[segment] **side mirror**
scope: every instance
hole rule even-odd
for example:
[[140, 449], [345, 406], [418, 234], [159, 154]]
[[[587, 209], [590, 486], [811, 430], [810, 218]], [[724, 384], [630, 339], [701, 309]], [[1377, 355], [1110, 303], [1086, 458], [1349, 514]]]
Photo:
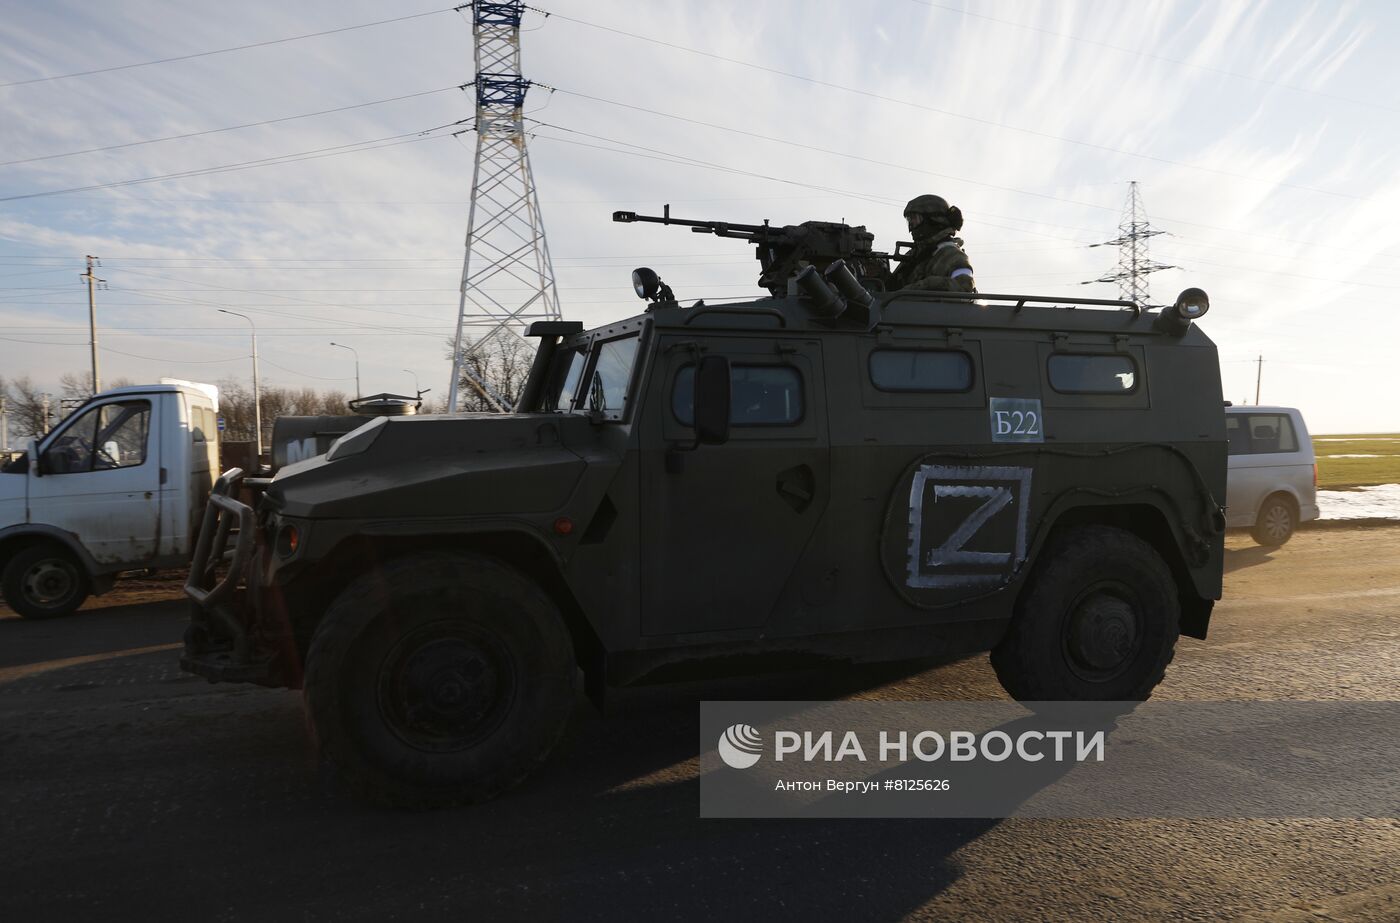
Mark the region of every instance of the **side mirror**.
[[694, 404], [694, 421], [698, 443], [705, 444], [722, 444], [729, 439], [731, 399], [730, 384], [730, 364], [727, 357], [710, 355], [700, 358], [695, 377]]

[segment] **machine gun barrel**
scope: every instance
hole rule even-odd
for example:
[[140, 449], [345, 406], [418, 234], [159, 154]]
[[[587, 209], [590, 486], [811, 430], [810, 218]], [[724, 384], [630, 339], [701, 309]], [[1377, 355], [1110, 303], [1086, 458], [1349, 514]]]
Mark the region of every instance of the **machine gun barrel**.
[[661, 216], [640, 215], [631, 211], [614, 211], [612, 217], [615, 222], [627, 223], [640, 222], [688, 227], [694, 232], [744, 240], [756, 246], [755, 255], [763, 269], [757, 283], [778, 298], [788, 293], [788, 283], [810, 264], [820, 272], [840, 259], [856, 278], [866, 280], [862, 285], [882, 290], [890, 275], [889, 263], [893, 255], [873, 250], [873, 235], [863, 226], [851, 226], [841, 222], [808, 221], [798, 225], [775, 227], [767, 221], [759, 225], [671, 218], [669, 203]]
[[738, 238], [759, 243], [771, 229], [767, 223], [760, 225], [742, 224], [718, 221], [705, 221], [671, 218], [668, 204], [663, 216], [648, 216], [629, 211], [614, 211], [612, 221], [624, 223], [641, 222], [690, 227], [694, 233], [712, 233], [719, 237]]

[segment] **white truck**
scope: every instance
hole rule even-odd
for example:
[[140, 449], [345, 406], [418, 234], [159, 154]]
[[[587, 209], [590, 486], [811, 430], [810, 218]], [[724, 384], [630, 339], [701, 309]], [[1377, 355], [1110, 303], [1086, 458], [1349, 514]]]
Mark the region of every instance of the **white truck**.
[[218, 464], [218, 390], [210, 385], [165, 379], [159, 384], [117, 388], [96, 395], [75, 410], [49, 434], [31, 444], [29, 452], [0, 469], [0, 592], [12, 609], [25, 618], [43, 618], [72, 613], [89, 595], [107, 592], [122, 571], [187, 565]]

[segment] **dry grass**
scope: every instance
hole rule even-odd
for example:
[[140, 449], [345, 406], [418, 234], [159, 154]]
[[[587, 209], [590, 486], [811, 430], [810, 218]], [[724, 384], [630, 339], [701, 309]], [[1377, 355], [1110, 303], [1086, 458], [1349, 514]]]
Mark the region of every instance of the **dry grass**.
[[[1335, 436], [1319, 435], [1312, 438], [1317, 457], [1319, 488], [1334, 489], [1381, 484], [1400, 483], [1400, 434], [1361, 434], [1359, 435]], [[1336, 457], [1358, 455], [1367, 457]]]

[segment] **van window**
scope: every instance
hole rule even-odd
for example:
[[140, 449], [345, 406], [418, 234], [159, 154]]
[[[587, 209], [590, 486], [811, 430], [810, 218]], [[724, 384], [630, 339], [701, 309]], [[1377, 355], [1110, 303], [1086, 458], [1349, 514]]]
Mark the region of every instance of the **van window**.
[[1136, 365], [1129, 356], [1116, 355], [1052, 354], [1048, 362], [1048, 377], [1052, 388], [1062, 393], [1123, 394], [1133, 391], [1136, 387]]
[[1227, 427], [1228, 451], [1230, 455], [1271, 454], [1298, 452], [1298, 444], [1295, 431], [1289, 416], [1285, 414], [1267, 413], [1231, 413], [1227, 415]]
[[204, 408], [191, 404], [189, 410], [191, 435], [193, 443], [204, 443], [208, 441], [206, 428], [207, 424]]
[[872, 382], [878, 390], [902, 392], [964, 392], [972, 387], [972, 362], [968, 354], [958, 351], [912, 350], [880, 349], [870, 353], [869, 368]]
[[[731, 394], [731, 425], [736, 427], [796, 425], [803, 417], [803, 394], [801, 373], [792, 366], [733, 364], [730, 370]], [[687, 365], [677, 373], [672, 394], [672, 411], [678, 421], [687, 426], [693, 425], [694, 384], [695, 366]]]

